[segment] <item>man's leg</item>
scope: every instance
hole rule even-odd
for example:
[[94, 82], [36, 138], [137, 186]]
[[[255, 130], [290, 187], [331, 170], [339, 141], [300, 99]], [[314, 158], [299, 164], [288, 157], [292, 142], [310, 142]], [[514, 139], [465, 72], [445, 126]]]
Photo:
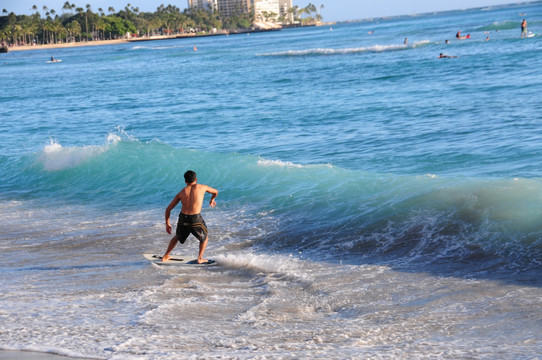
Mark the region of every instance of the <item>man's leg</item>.
[[203, 255], [207, 245], [208, 239], [208, 237], [206, 237], [206, 239], [202, 242], [200, 242], [199, 249], [199, 251], [197, 263], [204, 263], [208, 261], [207, 259], [203, 259]]
[[169, 255], [176, 245], [177, 245], [178, 239], [176, 235], [170, 240], [166, 253], [163, 255], [162, 260], [162, 261], [166, 261], [170, 259], [170, 255]]

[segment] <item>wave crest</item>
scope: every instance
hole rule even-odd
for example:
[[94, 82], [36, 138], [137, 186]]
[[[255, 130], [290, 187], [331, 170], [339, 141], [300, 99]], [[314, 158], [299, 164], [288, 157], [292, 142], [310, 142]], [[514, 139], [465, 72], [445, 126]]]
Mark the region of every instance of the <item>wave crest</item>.
[[39, 157], [39, 161], [43, 164], [44, 169], [48, 171], [56, 171], [74, 167], [79, 165], [107, 151], [112, 146], [125, 139], [129, 141], [135, 141], [138, 140], [128, 135], [120, 128], [117, 133], [109, 133], [104, 144], [102, 145], [90, 145], [80, 146], [64, 147], [55, 139], [50, 139], [49, 143], [45, 145]]
[[365, 47], [345, 48], [341, 49], [325, 48], [317, 48], [301, 50], [292, 50], [270, 53], [258, 54], [258, 56], [298, 56], [321, 55], [343, 55], [359, 53], [374, 52], [372, 53], [381, 52], [402, 50], [416, 47], [431, 43], [427, 40], [422, 41], [411, 44], [402, 44], [376, 45]]

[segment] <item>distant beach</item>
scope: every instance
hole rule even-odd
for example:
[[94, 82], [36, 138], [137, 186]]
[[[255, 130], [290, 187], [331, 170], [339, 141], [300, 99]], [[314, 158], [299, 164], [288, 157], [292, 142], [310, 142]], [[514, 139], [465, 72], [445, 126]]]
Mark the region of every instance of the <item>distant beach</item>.
[[190, 38], [207, 36], [214, 35], [227, 35], [222, 33], [217, 34], [209, 34], [201, 35], [191, 34], [187, 34], [171, 36], [159, 36], [143, 37], [127, 39], [102, 40], [75, 42], [68, 43], [48, 44], [29, 45], [13, 46], [9, 47], [9, 51], [15, 51], [38, 50], [47, 49], [68, 48], [90, 46], [113, 45], [117, 44], [134, 42], [158, 40], [167, 40], [179, 38]]
[[39, 50], [47, 49], [68, 48], [88, 46], [111, 45], [130, 42], [131, 41], [124, 39], [119, 40], [106, 40], [83, 42], [64, 43], [56, 44], [30, 45], [16, 46], [9, 47], [9, 51], [16, 51]]
[[[155, 36], [135, 37], [128, 39], [100, 40], [53, 44], [44, 44], [11, 46], [7, 48], [10, 51], [15, 51], [38, 50], [47, 49], [68, 48], [90, 46], [112, 45], [126, 43], [161, 40], [168, 40], [184, 38], [198, 38], [214, 36], [223, 36], [275, 31], [280, 31], [282, 28], [273, 28], [271, 29], [239, 30], [233, 31], [221, 31], [197, 34], [191, 33], [180, 34], [168, 36]], [[336, 23], [332, 22], [328, 23], [317, 22], [319, 23], [304, 26], [313, 26], [332, 25]], [[299, 26], [289, 26], [283, 28], [296, 27], [301, 27]]]

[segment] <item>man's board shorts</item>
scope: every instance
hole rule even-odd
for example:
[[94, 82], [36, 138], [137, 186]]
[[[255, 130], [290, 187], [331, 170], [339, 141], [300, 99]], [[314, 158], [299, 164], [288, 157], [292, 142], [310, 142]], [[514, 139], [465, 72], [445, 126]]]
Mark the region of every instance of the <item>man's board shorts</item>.
[[180, 213], [178, 222], [176, 230], [176, 234], [177, 238], [181, 244], [185, 244], [184, 243], [189, 235], [192, 234], [202, 243], [207, 239], [208, 233], [207, 228], [205, 222], [202, 217], [201, 214], [187, 215]]

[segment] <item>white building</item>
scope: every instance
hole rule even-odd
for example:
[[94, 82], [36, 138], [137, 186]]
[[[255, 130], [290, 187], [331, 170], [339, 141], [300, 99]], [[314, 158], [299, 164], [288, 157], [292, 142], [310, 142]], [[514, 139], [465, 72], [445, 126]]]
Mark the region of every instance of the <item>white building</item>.
[[219, 8], [218, 7], [217, 1], [219, 0], [188, 0], [188, 7], [212, 11]]
[[290, 11], [292, 7], [292, 0], [254, 0], [254, 9], [255, 19], [258, 21], [266, 21], [266, 14], [268, 20], [277, 20], [281, 18], [291, 22], [293, 20], [293, 16]]
[[280, 14], [279, 0], [254, 0], [254, 13], [256, 21], [265, 21], [268, 19], [277, 19]]
[[222, 16], [231, 16], [236, 14], [253, 12], [255, 16], [256, 21], [263, 21], [266, 19], [266, 15], [274, 14], [273, 17], [268, 17], [269, 20], [276, 20], [281, 17], [290, 21], [292, 21], [293, 17], [289, 10], [292, 8], [292, 0], [188, 0], [188, 7], [207, 10], [218, 10]]
[[279, 12], [280, 16], [287, 20], [289, 22], [293, 22], [293, 15], [290, 10], [292, 9], [292, 0], [279, 0]]

